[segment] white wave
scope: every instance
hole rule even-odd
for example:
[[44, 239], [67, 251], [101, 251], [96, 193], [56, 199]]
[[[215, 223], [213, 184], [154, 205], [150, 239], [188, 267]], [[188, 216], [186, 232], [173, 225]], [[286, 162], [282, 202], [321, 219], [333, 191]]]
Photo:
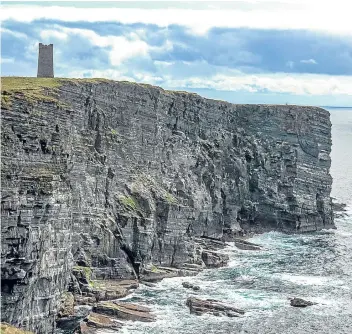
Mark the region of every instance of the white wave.
[[319, 286], [328, 285], [329, 283], [333, 283], [334, 285], [344, 283], [341, 281], [336, 281], [329, 277], [317, 276], [312, 276], [296, 275], [288, 274], [284, 273], [286, 274], [275, 274], [279, 279], [292, 282], [293, 283], [303, 285], [314, 285]]

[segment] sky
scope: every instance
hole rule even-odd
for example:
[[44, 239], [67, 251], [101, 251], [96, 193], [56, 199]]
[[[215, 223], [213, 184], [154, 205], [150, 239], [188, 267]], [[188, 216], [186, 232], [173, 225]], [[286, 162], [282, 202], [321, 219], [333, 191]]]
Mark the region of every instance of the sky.
[[166, 89], [183, 90], [196, 92], [203, 96], [238, 103], [254, 103], [303, 104], [325, 106], [352, 106], [352, 3], [347, 0], [243, 0], [239, 1], [94, 1], [2, 1], [0, 17], [1, 23], [1, 76], [36, 76], [37, 69], [38, 43], [54, 44], [55, 77], [94, 77], [141, 82], [160, 86]]

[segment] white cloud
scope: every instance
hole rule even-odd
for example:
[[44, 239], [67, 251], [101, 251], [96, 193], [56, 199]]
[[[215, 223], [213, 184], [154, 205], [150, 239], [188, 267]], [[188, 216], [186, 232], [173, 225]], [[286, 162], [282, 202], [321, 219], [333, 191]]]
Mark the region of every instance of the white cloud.
[[284, 73], [251, 75], [239, 74], [236, 70], [228, 74], [214, 75], [207, 78], [203, 77], [190, 77], [183, 79], [175, 79], [171, 76], [167, 74], [162, 74], [156, 75], [152, 73], [142, 72], [129, 73], [129, 75], [124, 74], [124, 70], [120, 68], [120, 70], [102, 70], [80, 71], [70, 72], [69, 75], [75, 77], [82, 77], [88, 73], [92, 77], [102, 77], [117, 80], [137, 81], [154, 85], [161, 85], [170, 89], [189, 88], [204, 88], [222, 91], [243, 91], [254, 92], [268, 91], [274, 93], [283, 93], [299, 95], [312, 95], [319, 96], [326, 95], [330, 96], [343, 94], [352, 96], [352, 81], [350, 76], [336, 76], [312, 74], [288, 74]]
[[309, 59], [307, 60], [302, 60], [299, 62], [306, 64], [317, 64], [317, 62], [313, 59]]
[[[9, 34], [17, 38], [22, 39], [26, 39], [29, 37], [25, 34], [20, 32], [13, 31], [5, 28], [0, 28], [0, 33], [3, 34]], [[1, 18], [1, 14], [0, 16]]]
[[160, 61], [156, 60], [155, 59], [154, 63], [156, 66], [167, 67], [171, 66], [175, 64], [175, 62]]
[[265, 1], [248, 1], [242, 1], [252, 6], [250, 11], [239, 2], [231, 8], [224, 9], [219, 4], [218, 9], [159, 8], [159, 9], [106, 7], [94, 8], [85, 7], [81, 8], [58, 6], [47, 6], [3, 5], [0, 17], [2, 21], [12, 19], [23, 22], [31, 22], [37, 19], [51, 19], [67, 21], [82, 21], [91, 22], [116, 21], [125, 24], [141, 23], [148, 24], [155, 24], [162, 27], [166, 27], [173, 24], [189, 27], [194, 33], [203, 34], [211, 27], [237, 27], [267, 29], [301, 29], [316, 30], [334, 33], [352, 35], [352, 22], [350, 18], [350, 11], [346, 8], [351, 6], [348, 2], [343, 0], [325, 1], [308, 0], [304, 2], [300, 0], [296, 1], [266, 1], [270, 5], [270, 9], [265, 9]]
[[286, 93], [304, 95], [328, 95], [343, 94], [352, 95], [352, 82], [350, 77], [346, 76], [341, 76], [337, 77], [325, 75], [295, 74], [290, 74], [279, 73], [275, 74], [247, 75], [238, 75], [234, 76], [228, 75], [216, 75], [208, 79], [200, 78], [191, 78], [188, 80], [173, 80], [168, 85], [172, 87], [212, 88], [211, 89], [231, 91], [243, 90], [252, 92], [256, 92], [266, 90], [278, 93]]
[[54, 37], [54, 38], [67, 39], [68, 37], [76, 35], [88, 40], [95, 46], [106, 48], [110, 48], [109, 55], [111, 65], [116, 66], [120, 65], [123, 61], [137, 56], [142, 57], [148, 56], [150, 51], [166, 51], [172, 49], [172, 44], [169, 40], [163, 45], [159, 47], [155, 47], [148, 45], [145, 41], [141, 40], [137, 33], [131, 33], [126, 36], [102, 36], [91, 30], [87, 29], [73, 28], [69, 28], [57, 25], [54, 25], [51, 30], [46, 30], [41, 32], [41, 37], [49, 38]]
[[14, 58], [7, 58], [1, 57], [0, 61], [1, 61], [2, 64], [9, 63], [14, 63], [15, 59], [14, 61]]
[[67, 35], [66, 33], [54, 30], [42, 30], [40, 33], [40, 37], [43, 39], [48, 39], [53, 38], [57, 39], [66, 40], [67, 39]]

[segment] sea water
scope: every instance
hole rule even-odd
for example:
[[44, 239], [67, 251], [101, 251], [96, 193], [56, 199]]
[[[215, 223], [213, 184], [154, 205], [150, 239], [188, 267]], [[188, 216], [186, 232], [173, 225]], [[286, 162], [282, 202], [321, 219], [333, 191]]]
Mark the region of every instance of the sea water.
[[[122, 329], [122, 333], [185, 334], [221, 333], [282, 334], [326, 333], [339, 334], [352, 334], [352, 109], [328, 109], [331, 113], [333, 146], [331, 173], [334, 179], [332, 195], [339, 202], [347, 203], [347, 217], [334, 219], [338, 230], [328, 230], [315, 233], [296, 235], [288, 235], [277, 232], [271, 232], [253, 237], [250, 241], [260, 244], [265, 248], [261, 251], [247, 251], [237, 249], [230, 245], [226, 250], [230, 257], [230, 263], [226, 268], [205, 270], [196, 277], [176, 278], [165, 279], [152, 288], [143, 286], [124, 300], [149, 306], [157, 316], [157, 321], [152, 323], [132, 322]], [[187, 298], [192, 295], [204, 298], [212, 298], [231, 303], [247, 312], [240, 318], [219, 317], [208, 315], [198, 316], [190, 314], [188, 308], [185, 304]], [[319, 304], [305, 308], [295, 308], [290, 306], [288, 297], [300, 297]], [[182, 281], [189, 281], [201, 287], [198, 293], [182, 287]]]

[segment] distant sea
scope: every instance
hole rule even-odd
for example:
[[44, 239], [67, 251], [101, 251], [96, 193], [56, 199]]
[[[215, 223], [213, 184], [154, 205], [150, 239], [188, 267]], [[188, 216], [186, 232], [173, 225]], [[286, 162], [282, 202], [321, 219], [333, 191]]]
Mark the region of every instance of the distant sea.
[[[251, 240], [264, 246], [266, 250], [258, 252], [239, 250], [232, 245], [227, 248], [231, 261], [228, 267], [214, 270], [206, 270], [196, 277], [165, 279], [153, 288], [144, 286], [124, 299], [150, 306], [159, 319], [153, 323], [133, 323], [123, 328], [122, 333], [185, 334], [199, 334], [206, 333], [227, 334], [231, 333], [266, 334], [352, 334], [352, 108], [325, 108], [331, 112], [332, 130], [332, 162], [331, 173], [334, 179], [333, 183], [332, 196], [348, 205], [348, 216], [336, 219], [337, 230], [332, 230], [300, 235], [287, 235], [277, 232], [271, 232], [256, 236]], [[245, 316], [240, 318], [191, 315], [185, 303], [188, 296], [193, 294], [206, 298], [211, 298], [226, 301], [246, 310]], [[294, 296], [319, 303], [317, 305], [303, 309], [290, 307], [288, 298]], [[189, 281], [200, 286], [200, 292], [191, 292], [180, 285], [184, 281]]]

